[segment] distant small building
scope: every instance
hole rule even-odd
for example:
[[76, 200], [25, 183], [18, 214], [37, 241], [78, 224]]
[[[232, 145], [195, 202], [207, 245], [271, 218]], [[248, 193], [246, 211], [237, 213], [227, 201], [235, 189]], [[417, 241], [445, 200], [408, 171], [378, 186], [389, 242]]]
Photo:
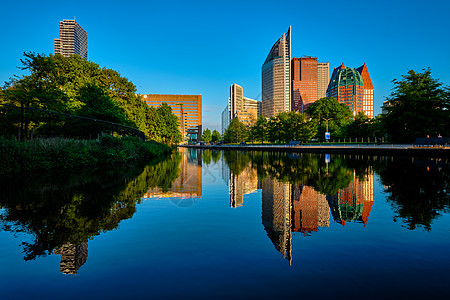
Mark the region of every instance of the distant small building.
[[172, 108], [172, 112], [180, 119], [180, 130], [182, 134], [183, 140], [201, 141], [202, 127], [202, 95], [177, 95], [155, 94], [144, 94], [140, 96], [144, 102], [149, 106], [157, 108], [163, 103], [167, 103]]

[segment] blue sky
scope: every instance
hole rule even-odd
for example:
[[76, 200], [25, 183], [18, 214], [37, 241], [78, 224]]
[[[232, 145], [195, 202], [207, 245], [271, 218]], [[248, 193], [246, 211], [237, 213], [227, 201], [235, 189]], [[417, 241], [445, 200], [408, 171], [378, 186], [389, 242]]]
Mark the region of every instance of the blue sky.
[[236, 83], [244, 87], [244, 96], [256, 99], [261, 93], [261, 66], [274, 42], [292, 25], [292, 57], [308, 55], [330, 63], [330, 72], [343, 62], [349, 67], [358, 67], [366, 63], [375, 88], [375, 114], [379, 113], [382, 103], [391, 91], [393, 78], [399, 78], [410, 69], [419, 71], [430, 66], [433, 75], [446, 85], [450, 85], [450, 3], [446, 1], [391, 1], [244, 1], [65, 1], [26, 1], [4, 1], [0, 11], [0, 27], [2, 31], [0, 50], [0, 84], [15, 74], [20, 74], [18, 67], [24, 50], [47, 54], [53, 53], [53, 39], [59, 37], [59, 20], [76, 18], [77, 22], [88, 32], [88, 59], [104, 67], [115, 69], [134, 83], [139, 93], [184, 94], [201, 94], [203, 98], [203, 126], [212, 129], [220, 129], [220, 115], [227, 102], [230, 84]]

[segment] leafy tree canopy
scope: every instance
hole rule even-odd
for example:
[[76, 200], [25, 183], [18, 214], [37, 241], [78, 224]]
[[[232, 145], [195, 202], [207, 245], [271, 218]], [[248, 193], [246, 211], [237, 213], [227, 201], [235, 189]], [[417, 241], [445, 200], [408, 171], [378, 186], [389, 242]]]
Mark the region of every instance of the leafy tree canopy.
[[210, 142], [212, 138], [210, 129], [209, 128], [205, 128], [207, 129], [203, 130], [202, 136], [201, 138], [203, 142]]
[[[20, 68], [29, 72], [29, 75], [13, 77], [5, 86], [1, 93], [4, 102], [25, 108], [38, 108], [57, 111], [76, 115], [91, 116], [102, 120], [117, 121], [125, 125], [135, 127], [143, 132], [148, 136], [159, 141], [175, 141], [180, 139], [175, 129], [177, 117], [166, 115], [167, 107], [158, 112], [165, 118], [155, 117], [155, 110], [150, 108], [136, 93], [135, 85], [115, 70], [104, 68], [77, 55], [67, 57], [57, 54], [44, 55], [27, 52], [21, 60], [22, 65]], [[42, 117], [38, 120], [28, 116], [22, 116], [21, 127], [26, 132], [30, 129], [38, 127]], [[160, 129], [164, 129], [163, 135], [159, 135]]]
[[245, 126], [239, 119], [238, 116], [231, 121], [229, 126], [225, 132], [223, 138], [226, 143], [237, 143], [242, 142], [247, 140], [248, 134], [247, 128]]
[[212, 136], [211, 141], [214, 142], [219, 142], [221, 140], [221, 136], [219, 132], [216, 130], [215, 129], [212, 133]]
[[319, 137], [323, 137], [328, 123], [328, 130], [331, 134], [332, 137], [339, 137], [343, 136], [341, 129], [348, 123], [349, 123], [352, 117], [352, 113], [348, 106], [331, 97], [326, 97], [318, 100], [313, 103], [307, 110], [307, 114], [313, 119], [318, 122], [319, 126], [318, 133]]
[[450, 94], [449, 87], [443, 88], [441, 83], [436, 79], [432, 78], [430, 69], [428, 68], [421, 73], [417, 73], [410, 69], [407, 74], [402, 76], [401, 80], [393, 79], [394, 87], [383, 108], [386, 112], [382, 117], [383, 124], [391, 140], [395, 142], [413, 142], [416, 137], [435, 136], [440, 135], [450, 136]]

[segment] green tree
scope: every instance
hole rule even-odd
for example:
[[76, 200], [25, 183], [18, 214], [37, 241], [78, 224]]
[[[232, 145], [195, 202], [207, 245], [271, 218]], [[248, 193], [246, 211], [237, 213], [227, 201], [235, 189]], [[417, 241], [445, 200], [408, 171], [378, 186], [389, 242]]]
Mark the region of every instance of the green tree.
[[343, 130], [346, 124], [350, 122], [352, 117], [352, 113], [347, 105], [338, 102], [335, 98], [330, 97], [326, 97], [320, 99], [316, 101], [307, 109], [307, 113], [312, 119], [318, 123], [318, 137], [322, 139], [327, 128], [333, 138], [339, 137], [343, 137]]
[[[135, 127], [150, 137], [161, 141], [167, 138], [167, 134], [159, 136], [158, 132], [168, 124], [167, 120], [157, 117], [154, 110], [147, 105], [136, 92], [134, 84], [114, 70], [101, 67], [97, 64], [75, 55], [67, 57], [58, 54], [48, 56], [27, 52], [21, 60], [22, 65], [21, 69], [29, 72], [29, 75], [12, 79], [1, 92], [4, 102], [24, 108], [20, 114], [8, 109], [7, 114], [9, 120], [8, 124], [13, 124], [21, 129], [22, 135], [29, 135], [29, 131], [40, 126], [39, 122], [53, 122], [49, 117], [46, 121], [44, 114], [39, 115], [27, 113], [25, 108], [38, 108], [73, 114], [86, 113], [85, 102], [93, 99], [80, 94], [86, 94], [86, 87], [90, 87], [93, 94], [92, 86], [96, 86], [104, 92], [108, 97], [102, 95], [100, 99], [108, 102], [112, 101], [114, 105], [120, 108], [120, 114], [125, 117], [120, 119], [124, 125]], [[170, 117], [170, 121], [175, 122], [176, 118]], [[174, 123], [169, 126], [172, 131]], [[105, 105], [111, 107], [109, 103]], [[4, 109], [2, 113], [6, 114]]]
[[355, 138], [365, 137], [369, 136], [369, 134], [371, 119], [363, 112], [359, 112], [355, 117], [355, 118], [352, 122], [348, 123], [345, 127], [345, 135], [346, 137]]
[[225, 143], [237, 143], [242, 142], [247, 140], [248, 135], [248, 131], [244, 124], [240, 121], [238, 117], [236, 117], [231, 121], [229, 126], [225, 132], [223, 138]]
[[212, 137], [211, 136], [211, 132], [209, 128], [206, 128], [203, 132], [201, 138], [203, 142], [210, 142]]
[[259, 140], [262, 144], [266, 139], [267, 141], [267, 130], [268, 122], [266, 118], [262, 115], [260, 115], [257, 120], [255, 124], [251, 127], [251, 130], [253, 138], [257, 141]]
[[[29, 138], [29, 134], [30, 130], [38, 126], [42, 120], [48, 120], [48, 116], [42, 115], [36, 111], [29, 111], [30, 108], [60, 111], [66, 111], [66, 106], [68, 99], [67, 95], [53, 82], [47, 78], [40, 77], [35, 74], [20, 78], [13, 78], [5, 84], [5, 88], [2, 92], [2, 97], [4, 102], [21, 108], [19, 115], [14, 112], [10, 115], [6, 117], [11, 122], [20, 124], [19, 131], [19, 140]], [[12, 117], [20, 118], [13, 121]]]
[[214, 142], [219, 142], [221, 140], [221, 136], [219, 132], [216, 130], [215, 129], [212, 133], [212, 136], [211, 141]]
[[156, 109], [161, 126], [160, 131], [161, 142], [168, 144], [176, 144], [181, 142], [182, 138], [181, 133], [179, 129], [179, 121], [178, 117], [173, 114], [171, 107], [166, 104], [168, 103], [164, 103]]
[[392, 142], [413, 142], [416, 137], [435, 136], [440, 135], [450, 136], [450, 98], [449, 87], [443, 88], [441, 83], [436, 79], [432, 78], [430, 69], [428, 68], [421, 73], [417, 73], [410, 69], [407, 74], [402, 76], [402, 80], [393, 79], [394, 87], [392, 92], [383, 108], [386, 113], [382, 115], [382, 122]]

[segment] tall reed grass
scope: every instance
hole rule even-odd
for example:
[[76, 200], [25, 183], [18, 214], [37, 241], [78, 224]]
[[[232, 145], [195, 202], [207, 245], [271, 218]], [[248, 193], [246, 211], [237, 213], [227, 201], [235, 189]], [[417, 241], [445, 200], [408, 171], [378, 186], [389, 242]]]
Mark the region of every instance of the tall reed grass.
[[141, 162], [145, 162], [171, 152], [171, 150], [168, 146], [154, 142], [144, 142], [136, 138], [130, 137], [124, 137], [120, 138], [107, 135], [103, 135], [95, 140], [82, 140], [59, 138], [35, 139], [28, 142], [20, 142], [0, 137], [0, 175], [13, 175], [29, 173], [36, 173], [54, 171], [74, 170], [88, 168], [99, 168], [112, 166], [120, 164], [135, 164]]

